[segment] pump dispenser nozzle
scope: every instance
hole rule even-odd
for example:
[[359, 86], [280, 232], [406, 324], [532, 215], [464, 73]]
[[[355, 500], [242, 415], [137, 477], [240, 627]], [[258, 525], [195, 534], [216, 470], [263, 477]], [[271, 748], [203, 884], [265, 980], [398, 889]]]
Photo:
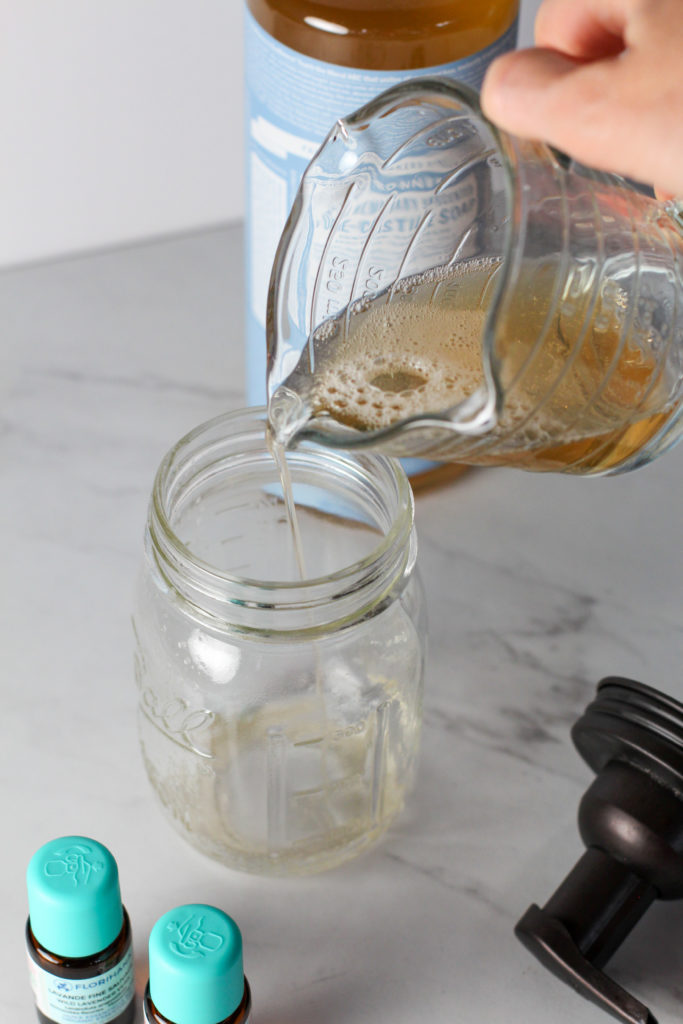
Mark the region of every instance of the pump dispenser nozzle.
[[572, 739], [581, 756], [597, 774], [580, 803], [578, 818], [580, 834], [588, 849], [543, 908], [532, 904], [514, 928], [518, 937], [546, 968], [581, 994], [627, 1024], [657, 1024], [650, 1010], [600, 970], [655, 899], [683, 898], [683, 704], [634, 680], [610, 676], [599, 683], [596, 697], [572, 728]]

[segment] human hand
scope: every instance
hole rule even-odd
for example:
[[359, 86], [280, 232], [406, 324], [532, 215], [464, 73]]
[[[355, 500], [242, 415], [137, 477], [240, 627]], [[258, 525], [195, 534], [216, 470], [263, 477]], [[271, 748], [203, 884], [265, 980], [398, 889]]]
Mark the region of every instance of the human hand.
[[582, 163], [654, 185], [660, 197], [683, 196], [683, 3], [679, 0], [544, 0], [535, 22], [535, 48], [510, 53], [493, 62], [483, 83], [481, 99], [484, 112], [492, 121], [512, 134], [546, 141]]

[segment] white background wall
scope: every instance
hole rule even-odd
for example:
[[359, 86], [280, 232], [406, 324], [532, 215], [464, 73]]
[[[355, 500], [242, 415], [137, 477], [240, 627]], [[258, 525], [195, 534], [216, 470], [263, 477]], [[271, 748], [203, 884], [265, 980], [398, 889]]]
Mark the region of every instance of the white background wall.
[[[242, 80], [242, 0], [1, 0], [3, 41], [0, 64], [0, 267], [216, 224], [243, 216]], [[541, 0], [522, 0], [521, 44], [531, 41], [533, 16]]]

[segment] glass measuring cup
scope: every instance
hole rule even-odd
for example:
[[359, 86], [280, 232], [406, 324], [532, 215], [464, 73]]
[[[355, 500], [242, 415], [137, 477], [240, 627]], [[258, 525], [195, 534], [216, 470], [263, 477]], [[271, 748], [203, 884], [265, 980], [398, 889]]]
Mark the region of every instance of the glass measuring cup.
[[[678, 209], [641, 194], [622, 179], [569, 162], [542, 143], [519, 140], [497, 130], [483, 115], [475, 92], [442, 79], [420, 79], [392, 88], [335, 126], [307, 170], [278, 249], [272, 275], [268, 315], [268, 386], [271, 418], [283, 437], [309, 438], [331, 447], [370, 447], [388, 454], [586, 474], [625, 471], [652, 460], [677, 440], [683, 428], [683, 257]], [[465, 349], [449, 340], [462, 333], [462, 309], [469, 318], [466, 374], [458, 363]], [[442, 336], [424, 329], [426, 317], [446, 318]], [[407, 347], [405, 323], [412, 319], [413, 336]]]
[[317, 577], [299, 580], [275, 464], [265, 441], [265, 411], [252, 409], [220, 417], [196, 429], [176, 444], [159, 466], [151, 499], [134, 612], [140, 736], [146, 772], [171, 823], [196, 848], [231, 867], [266, 875], [304, 874], [329, 868], [358, 854], [379, 839], [399, 812], [413, 780], [420, 736], [425, 633], [422, 591], [415, 567], [416, 547], [411, 489], [399, 465], [380, 456], [347, 454], [304, 445], [287, 457], [307, 561], [316, 567]]

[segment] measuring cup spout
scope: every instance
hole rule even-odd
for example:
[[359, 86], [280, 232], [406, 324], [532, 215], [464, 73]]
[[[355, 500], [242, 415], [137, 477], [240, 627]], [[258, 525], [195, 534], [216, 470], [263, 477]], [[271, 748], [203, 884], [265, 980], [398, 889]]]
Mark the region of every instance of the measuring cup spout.
[[[381, 303], [396, 309], [410, 301], [413, 291], [429, 289], [431, 301], [448, 295], [448, 271], [464, 260], [482, 259], [492, 266], [502, 261], [508, 240], [509, 175], [500, 157], [495, 129], [485, 121], [473, 90], [433, 77], [394, 87], [352, 115], [337, 122], [307, 169], [278, 249], [271, 278], [267, 313], [268, 391], [270, 397], [286, 382], [288, 391], [305, 399], [317, 370], [337, 352], [360, 315]], [[476, 386], [445, 408], [421, 409], [389, 426], [367, 431], [325, 416], [301, 427], [300, 436], [316, 436], [328, 445], [418, 448], [433, 445], [439, 433], [451, 444], [457, 435], [479, 436], [493, 427], [500, 396], [489, 354], [484, 347], [478, 354], [479, 370]], [[493, 281], [487, 298], [497, 289]]]

